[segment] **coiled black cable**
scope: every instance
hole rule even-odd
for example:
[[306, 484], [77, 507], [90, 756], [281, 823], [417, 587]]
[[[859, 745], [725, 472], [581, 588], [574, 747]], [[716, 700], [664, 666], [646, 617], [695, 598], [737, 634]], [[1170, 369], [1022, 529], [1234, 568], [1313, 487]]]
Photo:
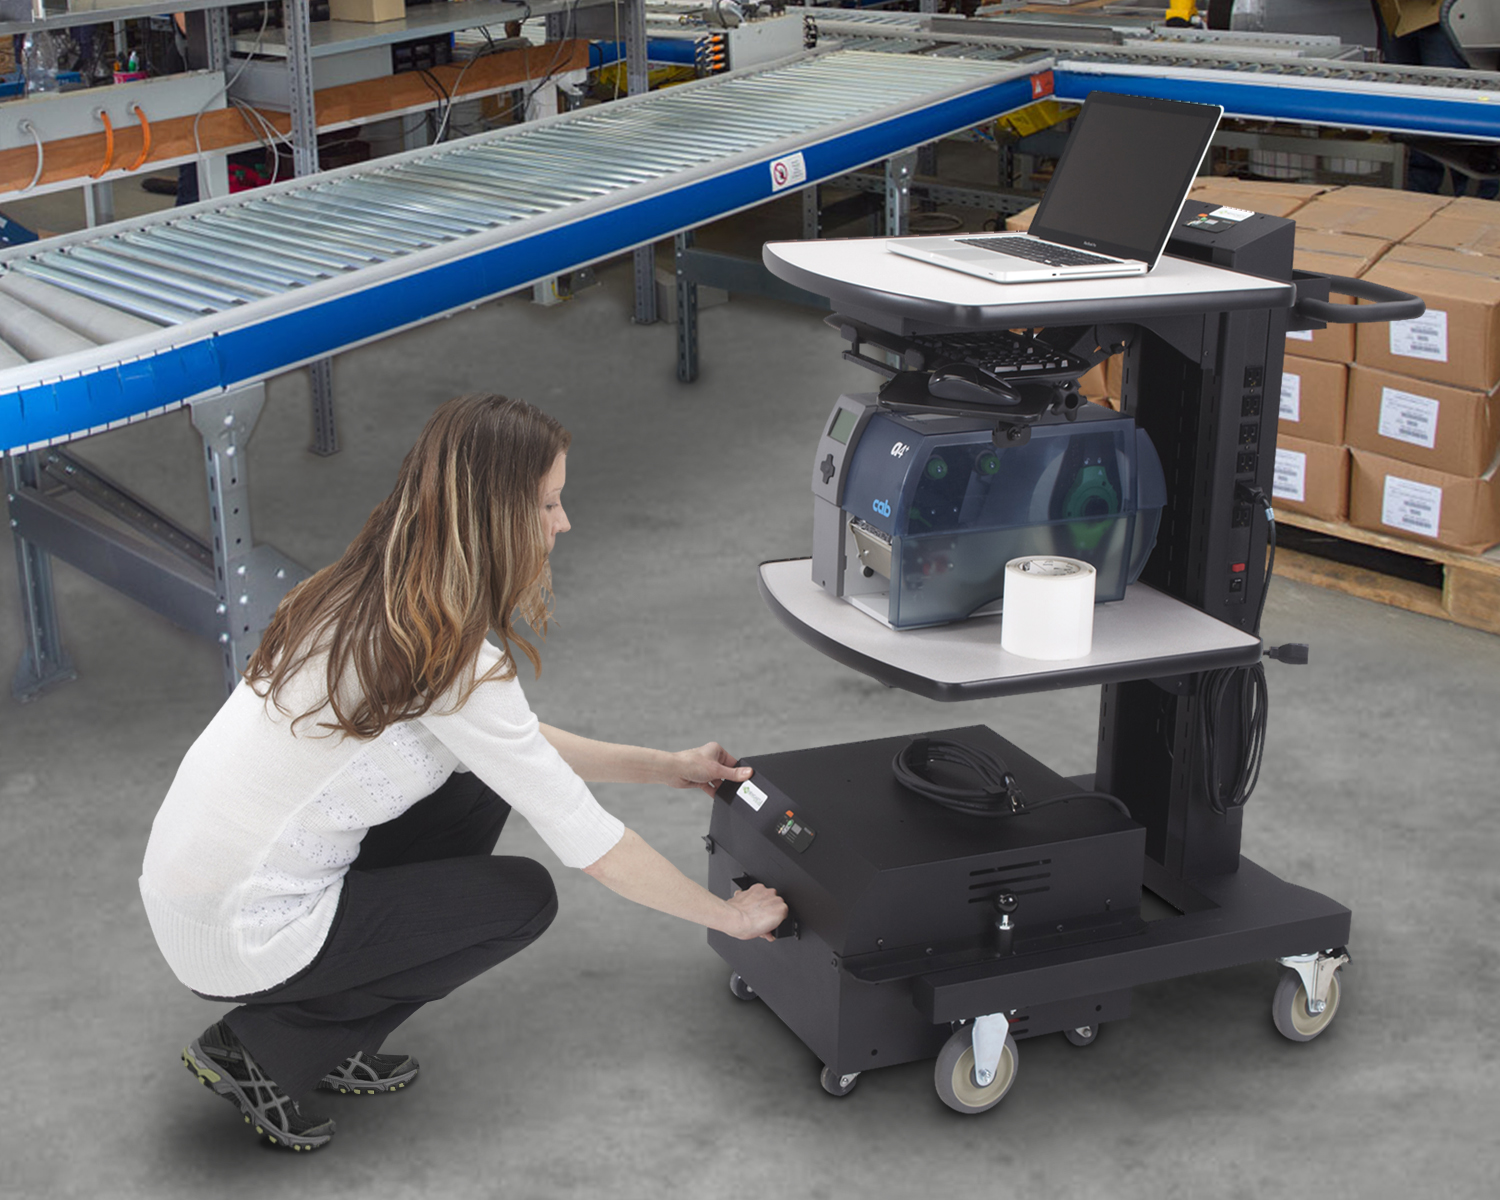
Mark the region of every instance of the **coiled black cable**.
[[[1246, 803], [1257, 783], [1264, 749], [1268, 719], [1268, 693], [1264, 664], [1259, 661], [1249, 667], [1229, 668], [1206, 672], [1200, 684], [1196, 732], [1204, 785], [1212, 810], [1221, 815]], [[1240, 485], [1248, 499], [1262, 508], [1267, 524], [1268, 557], [1252, 633], [1259, 633], [1275, 559], [1276, 533], [1274, 511], [1262, 488], [1251, 485]], [[1225, 702], [1234, 696], [1237, 715], [1236, 746], [1231, 775], [1225, 778], [1220, 766], [1220, 742]]]
[[[1126, 816], [1131, 816], [1124, 803], [1110, 794], [1096, 791], [1080, 791], [1037, 801], [1027, 801], [1007, 764], [996, 756], [963, 743], [946, 739], [917, 737], [896, 753], [892, 762], [893, 775], [904, 787], [951, 810], [970, 815], [993, 818], [1021, 815], [1049, 805], [1072, 799], [1096, 798], [1105, 800]], [[924, 773], [924, 768], [935, 761], [963, 767], [977, 778], [978, 786], [963, 787], [940, 784]]]

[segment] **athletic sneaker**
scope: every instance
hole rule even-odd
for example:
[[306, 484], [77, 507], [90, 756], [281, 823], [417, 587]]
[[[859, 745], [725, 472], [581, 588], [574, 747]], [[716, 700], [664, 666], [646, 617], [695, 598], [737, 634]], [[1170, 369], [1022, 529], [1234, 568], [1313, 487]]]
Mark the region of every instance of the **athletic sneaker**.
[[322, 1078], [315, 1087], [324, 1090], [334, 1090], [347, 1094], [364, 1094], [391, 1093], [404, 1088], [417, 1077], [419, 1069], [418, 1061], [405, 1055], [367, 1054], [357, 1052]]
[[326, 1145], [334, 1136], [335, 1124], [331, 1119], [303, 1115], [297, 1106], [275, 1082], [267, 1077], [229, 1027], [221, 1021], [211, 1026], [185, 1048], [182, 1055], [183, 1062], [202, 1084], [238, 1107], [247, 1123], [272, 1144], [297, 1151], [311, 1151]]

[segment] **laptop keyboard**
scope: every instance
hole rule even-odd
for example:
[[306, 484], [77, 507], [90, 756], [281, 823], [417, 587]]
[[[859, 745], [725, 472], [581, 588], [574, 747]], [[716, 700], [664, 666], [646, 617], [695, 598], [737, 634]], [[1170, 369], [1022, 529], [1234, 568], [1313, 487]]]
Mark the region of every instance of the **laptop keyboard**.
[[1010, 236], [987, 238], [958, 238], [964, 244], [997, 252], [1045, 265], [1062, 267], [1113, 264], [1120, 260], [1079, 251], [1027, 237]]
[[1036, 338], [1003, 331], [985, 333], [911, 337], [910, 342], [921, 350], [928, 369], [944, 361], [967, 362], [996, 377], [1017, 376], [1076, 376], [1087, 370], [1090, 364], [1082, 358], [1056, 349]]

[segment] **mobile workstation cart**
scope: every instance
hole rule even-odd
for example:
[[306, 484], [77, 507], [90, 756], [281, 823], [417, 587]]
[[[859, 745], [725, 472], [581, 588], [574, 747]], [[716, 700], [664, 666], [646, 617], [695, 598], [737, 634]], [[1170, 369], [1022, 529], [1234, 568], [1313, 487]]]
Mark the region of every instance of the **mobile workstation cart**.
[[[1265, 700], [1244, 682], [1260, 670], [1259, 620], [1274, 529], [1270, 502], [1283, 348], [1288, 326], [1420, 315], [1421, 301], [1342, 279], [1333, 290], [1384, 302], [1358, 307], [1328, 303], [1329, 279], [1292, 272], [1292, 222], [1243, 212], [1213, 220], [1185, 209], [1159, 267], [1144, 277], [1005, 286], [893, 255], [879, 239], [767, 244], [764, 263], [785, 281], [830, 299], [849, 356], [887, 377], [879, 396], [841, 397], [817, 450], [812, 488], [821, 505], [814, 538], [837, 540], [838, 581], [805, 559], [762, 564], [759, 589], [780, 620], [817, 650], [888, 685], [948, 701], [1102, 684], [1094, 778], [1066, 781], [982, 725], [919, 735], [918, 756], [941, 739], [991, 756], [1005, 767], [1019, 812], [999, 820], [951, 811], [912, 792], [892, 772], [906, 737], [752, 757], [752, 783], [719, 789], [708, 835], [710, 888], [721, 897], [757, 881], [778, 889], [792, 912], [773, 943], [708, 935], [741, 999], [762, 998], [823, 1062], [823, 1088], [843, 1096], [864, 1070], [937, 1056], [935, 1087], [948, 1107], [969, 1114], [992, 1108], [1015, 1082], [1018, 1039], [1056, 1032], [1088, 1045], [1103, 1022], [1128, 1016], [1132, 987], [1269, 958], [1286, 966], [1272, 1004], [1277, 1029], [1299, 1042], [1321, 1034], [1337, 1011], [1351, 912], [1333, 900], [1275, 877], [1240, 854], [1242, 804], [1254, 779], [1238, 778], [1264, 733]], [[994, 448], [1029, 440], [1031, 427], [1076, 415], [1076, 374], [1123, 347], [1123, 408], [1158, 450], [1166, 495], [1154, 548], [1122, 600], [1097, 606], [1092, 652], [1066, 663], [1021, 659], [1001, 649], [998, 616], [981, 616], [908, 630], [874, 618], [842, 594], [870, 579], [843, 489], [855, 438], [839, 412], [890, 412], [889, 397], [916, 399], [939, 365], [992, 341], [1016, 347], [1049, 358], [1052, 403], [994, 415]], [[937, 413], [984, 416], [934, 399]], [[885, 559], [891, 589], [902, 570]], [[874, 454], [905, 453], [887, 440]]]

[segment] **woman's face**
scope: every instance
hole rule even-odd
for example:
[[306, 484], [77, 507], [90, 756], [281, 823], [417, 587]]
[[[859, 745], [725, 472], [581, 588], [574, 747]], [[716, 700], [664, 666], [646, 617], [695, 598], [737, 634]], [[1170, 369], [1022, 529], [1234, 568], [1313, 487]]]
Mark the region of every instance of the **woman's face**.
[[563, 509], [561, 495], [566, 479], [566, 453], [559, 453], [542, 483], [541, 503], [543, 526], [547, 539], [547, 547], [549, 554], [554, 547], [557, 534], [568, 531], [571, 527]]

